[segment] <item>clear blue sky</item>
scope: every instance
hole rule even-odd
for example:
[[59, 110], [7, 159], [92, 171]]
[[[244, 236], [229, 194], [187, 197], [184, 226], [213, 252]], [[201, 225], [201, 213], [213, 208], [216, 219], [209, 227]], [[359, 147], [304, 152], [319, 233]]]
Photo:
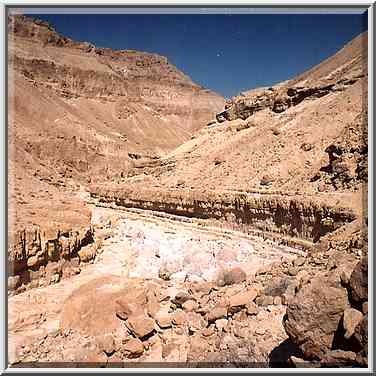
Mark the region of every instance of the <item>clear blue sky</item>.
[[32, 16], [51, 22], [57, 31], [70, 38], [81, 41], [88, 41], [99, 47], [109, 47], [115, 49], [133, 49], [157, 53], [166, 56], [174, 64], [199, 84], [215, 91], [226, 97], [231, 97], [242, 91], [261, 86], [268, 86], [293, 77], [318, 63], [334, 53], [354, 37], [367, 29], [367, 15], [321, 14], [270, 15], [251, 14], [235, 15], [183, 14], [167, 15], [87, 14], [60, 14], [50, 15], [44, 14]]

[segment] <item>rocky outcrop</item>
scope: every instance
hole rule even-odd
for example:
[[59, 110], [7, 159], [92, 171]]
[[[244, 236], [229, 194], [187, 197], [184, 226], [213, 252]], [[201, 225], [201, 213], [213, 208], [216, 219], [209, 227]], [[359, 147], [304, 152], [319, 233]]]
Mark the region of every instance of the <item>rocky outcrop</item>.
[[29, 288], [44, 286], [53, 283], [59, 282], [61, 278], [70, 276], [80, 272], [80, 264], [95, 259], [100, 242], [95, 243], [94, 229], [91, 227], [74, 230], [49, 229], [44, 230], [38, 227], [34, 227], [15, 232], [10, 240], [10, 247], [8, 251], [8, 290], [9, 294], [19, 293]]
[[347, 79], [342, 79], [334, 83], [328, 83], [324, 82], [314, 86], [302, 86], [298, 85], [289, 87], [288, 83], [280, 87], [273, 87], [264, 90], [260, 89], [251, 92], [247, 95], [239, 96], [232, 99], [230, 103], [226, 104], [226, 109], [216, 115], [216, 119], [220, 123], [226, 120], [231, 121], [238, 119], [247, 119], [257, 112], [263, 110], [268, 109], [276, 113], [281, 113], [285, 111], [289, 108], [297, 105], [306, 100], [313, 100], [327, 95], [332, 92], [341, 91], [348, 86], [356, 83], [364, 75], [360, 75], [355, 77]]
[[329, 164], [320, 168], [320, 171], [311, 178], [312, 183], [318, 181], [333, 186], [336, 190], [343, 189], [356, 189], [361, 184], [367, 183], [368, 179], [368, 152], [367, 131], [366, 126], [368, 113], [360, 114], [351, 125], [346, 126], [336, 141], [328, 146], [325, 151], [328, 155]]
[[172, 190], [144, 189], [135, 190], [123, 188], [97, 186], [92, 188], [91, 197], [98, 199], [99, 203], [108, 204], [114, 203], [118, 207], [137, 208], [196, 218], [220, 220], [246, 232], [258, 234], [265, 236], [266, 233], [279, 234], [283, 236], [316, 242], [322, 236], [340, 227], [343, 223], [350, 222], [355, 219], [355, 215], [349, 209], [338, 207], [330, 207], [323, 203], [313, 202], [297, 197], [266, 195], [257, 196], [245, 193], [203, 192], [192, 190]]
[[366, 46], [367, 34], [365, 33], [360, 35], [330, 58], [324, 61], [320, 64], [291, 80], [279, 83], [278, 85], [268, 88], [262, 88], [249, 91], [239, 95], [226, 102], [224, 111], [218, 113], [216, 117], [218, 122], [222, 122], [226, 120], [247, 119], [255, 113], [262, 110], [269, 109], [276, 113], [280, 113], [307, 100], [313, 100], [327, 95], [333, 92], [339, 92], [344, 91], [347, 87], [352, 85], [365, 76], [365, 66], [367, 62], [367, 51]]

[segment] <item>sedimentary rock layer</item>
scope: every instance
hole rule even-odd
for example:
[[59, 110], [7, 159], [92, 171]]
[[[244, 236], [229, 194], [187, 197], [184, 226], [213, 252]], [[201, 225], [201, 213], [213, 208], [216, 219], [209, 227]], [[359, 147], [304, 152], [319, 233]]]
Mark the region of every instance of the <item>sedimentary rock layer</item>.
[[193, 190], [165, 190], [151, 189], [135, 190], [123, 188], [110, 188], [98, 187], [92, 189], [91, 196], [105, 203], [113, 202], [121, 207], [145, 209], [198, 218], [222, 220], [236, 225], [244, 231], [258, 230], [264, 233], [276, 233], [315, 242], [323, 235], [336, 229], [344, 223], [354, 220], [355, 216], [350, 209], [343, 207], [331, 207], [318, 200], [312, 201], [300, 197], [249, 194], [245, 193], [202, 192]]

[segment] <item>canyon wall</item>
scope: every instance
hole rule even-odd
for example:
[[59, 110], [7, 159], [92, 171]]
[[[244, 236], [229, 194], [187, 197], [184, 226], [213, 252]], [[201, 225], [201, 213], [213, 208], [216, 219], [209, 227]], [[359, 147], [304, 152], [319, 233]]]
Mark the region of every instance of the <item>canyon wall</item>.
[[39, 287], [59, 282], [61, 278], [80, 273], [80, 264], [83, 262], [88, 262], [94, 259], [100, 246], [100, 240], [95, 238], [94, 229], [90, 226], [86, 228], [82, 228], [69, 231], [61, 229], [43, 229], [36, 226], [31, 228], [30, 227], [13, 233], [11, 239], [9, 239], [11, 245], [8, 251], [8, 289], [11, 294], [21, 292], [28, 288]]
[[315, 200], [296, 196], [290, 196], [251, 194], [236, 192], [205, 192], [187, 189], [173, 190], [146, 189], [136, 190], [123, 188], [93, 187], [91, 195], [101, 203], [114, 203], [119, 207], [144, 209], [195, 218], [219, 220], [247, 233], [262, 235], [271, 234], [293, 240], [302, 240], [299, 244], [308, 244], [319, 240], [321, 236], [338, 228], [343, 224], [355, 220], [355, 215], [351, 210], [344, 207], [328, 205], [316, 198]]

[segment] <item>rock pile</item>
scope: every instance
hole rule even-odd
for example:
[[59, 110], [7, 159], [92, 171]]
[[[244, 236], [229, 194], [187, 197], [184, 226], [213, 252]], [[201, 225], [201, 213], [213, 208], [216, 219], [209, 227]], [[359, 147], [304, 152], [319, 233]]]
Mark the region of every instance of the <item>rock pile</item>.
[[350, 241], [330, 244], [325, 246], [324, 242], [307, 258], [306, 269], [295, 290], [295, 294], [288, 300], [286, 315], [284, 319], [284, 326], [292, 341], [300, 347], [303, 352], [303, 359], [325, 367], [332, 366], [367, 366], [368, 326], [368, 259], [367, 244], [362, 239], [367, 230], [354, 230], [349, 228], [347, 233], [351, 234]]
[[[281, 323], [282, 317], [285, 311], [281, 300], [273, 300], [267, 304], [259, 305], [255, 303], [257, 298], [263, 297], [262, 286], [256, 282], [244, 280], [242, 270], [235, 270], [242, 277], [222, 287], [210, 282], [198, 282], [172, 283], [161, 280], [122, 279], [118, 277], [108, 277], [93, 281], [81, 287], [68, 298], [63, 308], [60, 325], [61, 329], [57, 337], [47, 337], [48, 347], [58, 350], [60, 346], [67, 346], [66, 335], [73, 340], [80, 334], [91, 343], [81, 350], [82, 345], [76, 348], [74, 361], [82, 361], [114, 363], [140, 362], [149, 361], [155, 362], [204, 363], [226, 364], [230, 358], [233, 365], [241, 366], [244, 362], [263, 365], [268, 364], [268, 353], [282, 341], [286, 339]], [[44, 354], [43, 347], [38, 347], [39, 361], [49, 361], [58, 355], [51, 352]], [[88, 347], [92, 348], [91, 356], [85, 361]]]

